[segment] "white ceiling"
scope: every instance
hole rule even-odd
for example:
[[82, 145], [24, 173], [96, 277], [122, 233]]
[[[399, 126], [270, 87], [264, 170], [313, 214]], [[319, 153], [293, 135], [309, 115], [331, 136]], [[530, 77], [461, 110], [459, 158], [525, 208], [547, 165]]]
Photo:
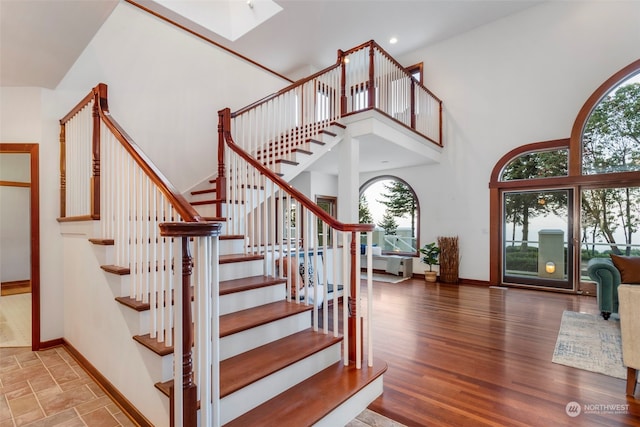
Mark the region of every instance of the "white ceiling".
[[[338, 49], [347, 50], [369, 40], [375, 40], [394, 57], [459, 34], [535, 5], [542, 1], [516, 0], [275, 0], [284, 9], [253, 30], [232, 42], [213, 33], [207, 35], [215, 41], [283, 75], [299, 77], [300, 69], [320, 70], [335, 62]], [[0, 0], [0, 86], [30, 86], [55, 88], [100, 27], [120, 0]], [[400, 40], [394, 46], [388, 43], [392, 35]]]

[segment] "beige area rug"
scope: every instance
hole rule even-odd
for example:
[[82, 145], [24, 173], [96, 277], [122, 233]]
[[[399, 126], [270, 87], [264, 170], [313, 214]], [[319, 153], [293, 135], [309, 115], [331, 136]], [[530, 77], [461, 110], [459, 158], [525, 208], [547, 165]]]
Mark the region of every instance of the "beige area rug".
[[620, 328], [619, 321], [613, 317], [608, 321], [597, 315], [568, 311], [564, 311], [553, 356], [552, 362], [622, 379], [626, 379], [626, 369], [623, 364]]
[[405, 427], [404, 425], [396, 422], [388, 418], [374, 412], [366, 408], [363, 412], [358, 415], [355, 419], [348, 423], [345, 427], [364, 427], [368, 426], [375, 427]]
[[0, 297], [0, 347], [31, 347], [31, 293], [27, 294], [19, 294]]
[[[389, 283], [399, 283], [410, 279], [409, 277], [405, 278], [389, 274], [384, 274], [374, 273], [372, 277], [373, 281], [377, 281]], [[366, 274], [361, 274], [361, 279], [366, 280], [367, 278]]]

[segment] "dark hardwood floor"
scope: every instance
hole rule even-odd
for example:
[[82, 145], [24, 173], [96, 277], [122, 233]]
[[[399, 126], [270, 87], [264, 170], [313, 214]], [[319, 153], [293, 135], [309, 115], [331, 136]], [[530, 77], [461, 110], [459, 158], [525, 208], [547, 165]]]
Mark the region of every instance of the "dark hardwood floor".
[[[409, 426], [640, 426], [640, 391], [635, 399], [625, 397], [625, 380], [551, 363], [563, 310], [597, 313], [595, 297], [562, 294], [522, 289], [494, 289], [482, 286], [439, 284], [427, 284], [422, 280], [414, 279], [396, 284], [374, 282], [374, 355], [389, 364], [384, 379], [384, 393], [368, 407], [373, 410]], [[582, 405], [623, 405], [623, 414], [610, 413], [604, 406], [590, 406], [592, 414], [582, 413], [575, 418], [567, 415], [566, 407], [572, 401]]]

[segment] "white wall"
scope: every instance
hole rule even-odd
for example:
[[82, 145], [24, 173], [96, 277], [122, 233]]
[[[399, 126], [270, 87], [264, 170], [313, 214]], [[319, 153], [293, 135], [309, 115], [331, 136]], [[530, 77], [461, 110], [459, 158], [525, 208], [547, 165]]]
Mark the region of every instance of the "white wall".
[[[443, 100], [445, 117], [443, 162], [439, 165], [390, 172], [408, 182], [418, 194], [421, 208], [421, 243], [434, 241], [437, 236], [459, 235], [461, 256], [460, 276], [467, 279], [489, 280], [489, 197], [488, 184], [493, 166], [508, 151], [523, 144], [569, 137], [573, 123], [580, 108], [597, 87], [617, 71], [640, 57], [640, 2], [549, 2], [397, 59], [404, 64], [424, 63], [424, 84]], [[360, 177], [362, 183], [375, 175], [366, 174]], [[416, 271], [422, 271], [416, 263]]]
[[40, 329], [42, 342], [63, 337], [63, 312], [64, 302], [62, 292], [62, 261], [61, 242], [57, 220], [59, 213], [59, 149], [57, 120], [51, 117], [48, 106], [52, 91], [36, 88], [2, 87], [0, 91], [0, 141], [7, 143], [35, 143], [39, 144], [40, 212], [40, 279], [41, 321]]
[[217, 111], [228, 106], [234, 111], [286, 86], [289, 82], [275, 76], [187, 33], [127, 3], [120, 3], [57, 88], [61, 108], [59, 112], [60, 118], [100, 81], [109, 85], [109, 107], [113, 116], [179, 191], [185, 191], [217, 172]]

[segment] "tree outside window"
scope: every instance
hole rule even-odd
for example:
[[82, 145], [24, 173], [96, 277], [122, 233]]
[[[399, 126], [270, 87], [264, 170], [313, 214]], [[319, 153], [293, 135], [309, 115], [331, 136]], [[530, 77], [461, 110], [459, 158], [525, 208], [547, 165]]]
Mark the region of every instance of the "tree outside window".
[[359, 207], [359, 215], [360, 223], [372, 223], [376, 225], [374, 232], [374, 243], [382, 248], [383, 253], [399, 253], [417, 255], [417, 235], [418, 201], [411, 187], [403, 181], [393, 177], [379, 177], [367, 183], [361, 191]]

